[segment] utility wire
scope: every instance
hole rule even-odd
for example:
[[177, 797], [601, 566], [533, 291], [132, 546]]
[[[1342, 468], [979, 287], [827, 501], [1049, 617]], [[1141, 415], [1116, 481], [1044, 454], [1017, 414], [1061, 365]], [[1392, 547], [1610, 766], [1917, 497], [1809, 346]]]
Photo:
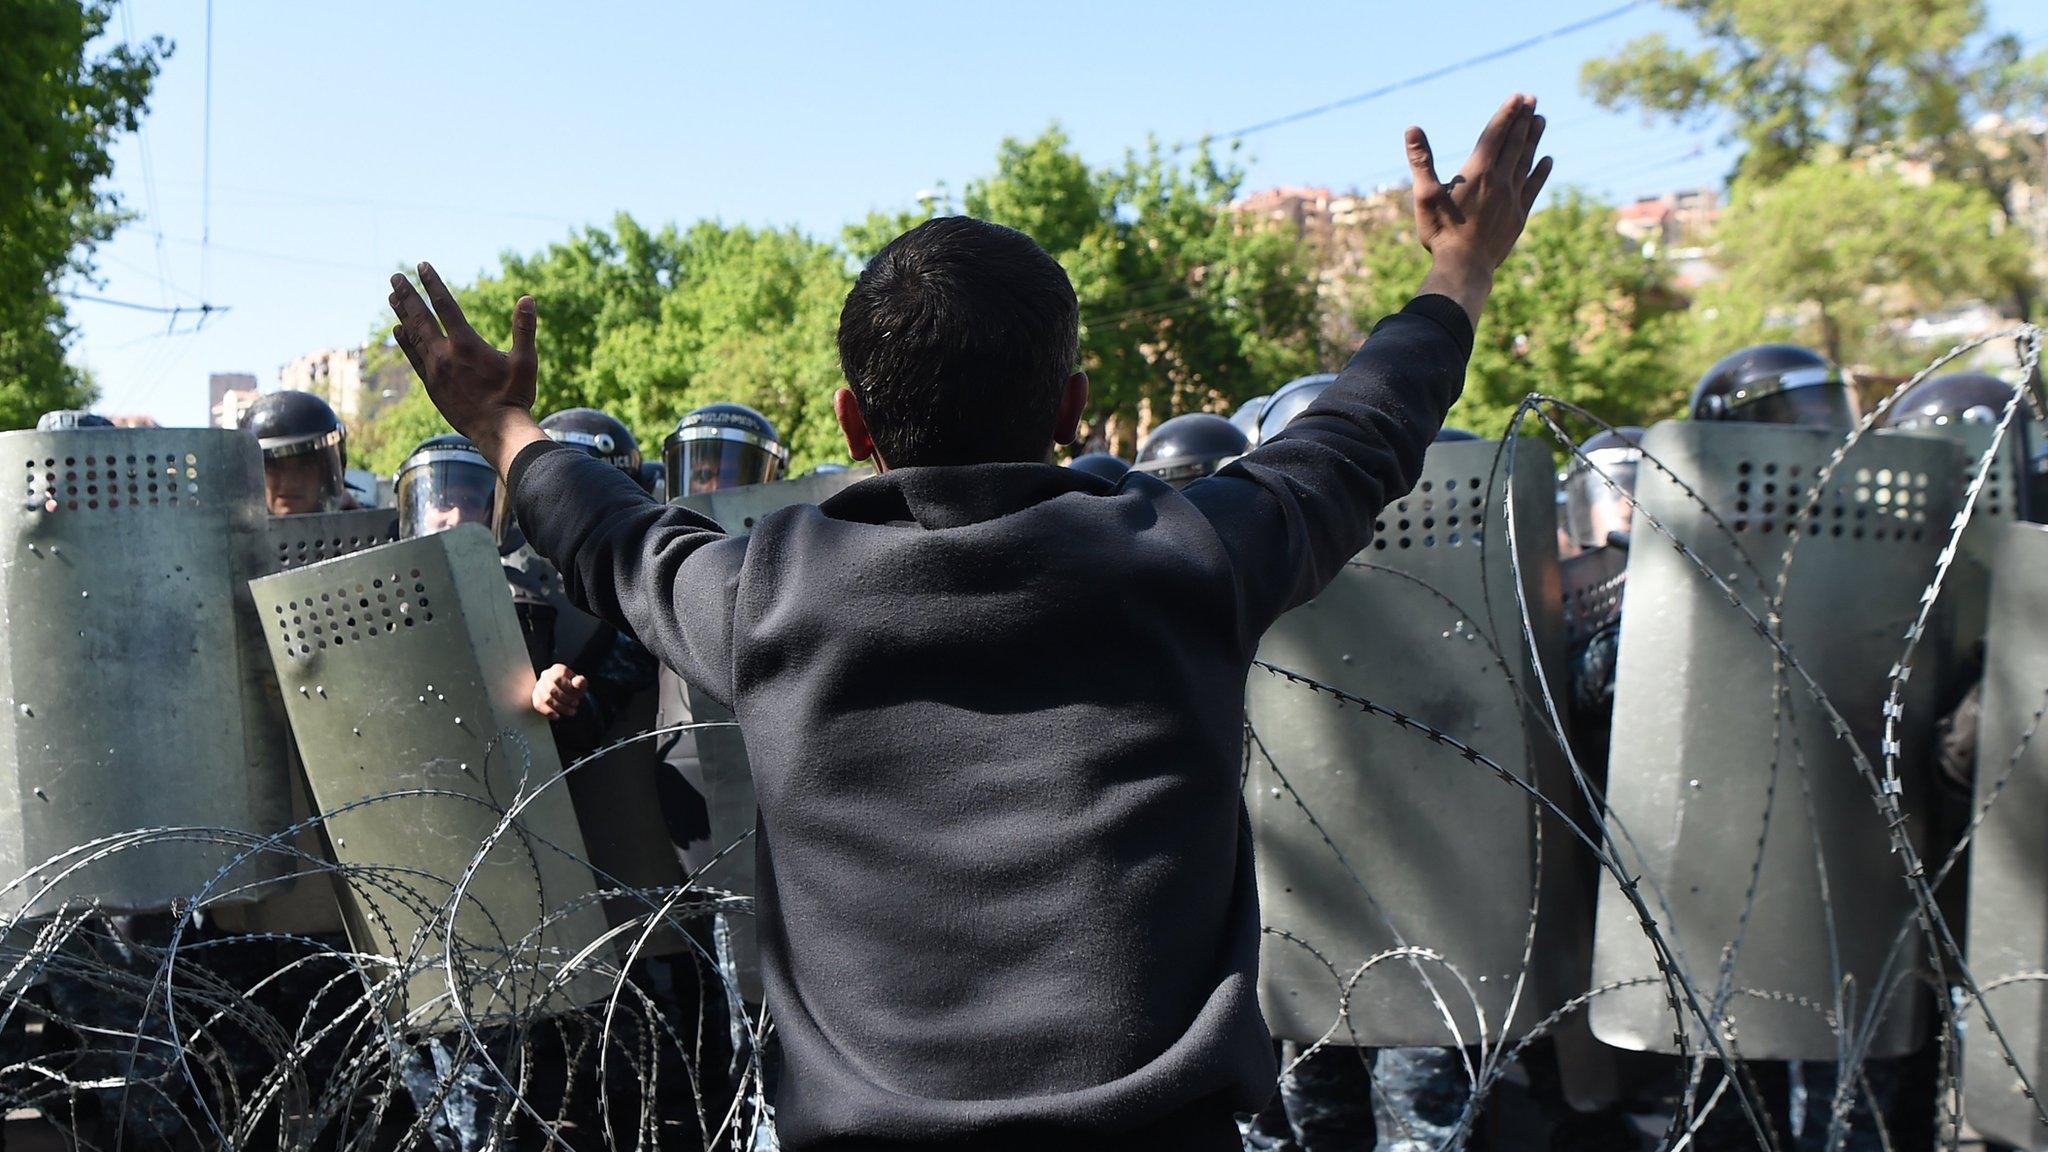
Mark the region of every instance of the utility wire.
[[202, 297], [209, 292], [210, 199], [211, 189], [211, 149], [213, 62], [213, 0], [207, 0], [205, 11], [204, 100], [202, 143], [202, 192], [201, 271], [200, 280]]
[[1238, 139], [1378, 99], [1462, 71], [1511, 56], [1545, 43], [1568, 36], [1612, 20], [1643, 6], [1648, 0], [1631, 0], [1619, 6], [1488, 52], [1386, 84], [1370, 90], [1262, 121], [1219, 135], [1225, 139]]

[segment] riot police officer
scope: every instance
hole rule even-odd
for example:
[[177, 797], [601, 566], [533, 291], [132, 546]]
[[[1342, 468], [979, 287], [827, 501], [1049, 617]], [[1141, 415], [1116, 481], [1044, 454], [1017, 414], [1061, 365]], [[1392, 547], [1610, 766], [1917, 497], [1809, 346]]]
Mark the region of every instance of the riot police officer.
[[1860, 414], [1855, 393], [1839, 369], [1818, 352], [1792, 344], [1764, 344], [1741, 349], [1717, 361], [1693, 388], [1688, 412], [1692, 419], [1853, 429]]
[[243, 427], [257, 437], [263, 456], [267, 507], [273, 517], [343, 510], [357, 506], [346, 485], [346, 428], [325, 400], [306, 392], [286, 390], [262, 395], [248, 412]]
[[[1624, 427], [1605, 430], [1585, 440], [1567, 471], [1563, 488], [1565, 531], [1577, 553], [1566, 564], [1595, 571], [1619, 571], [1630, 543], [1637, 475], [1640, 463], [1643, 428]], [[1617, 654], [1623, 594], [1617, 588], [1611, 606], [1597, 619], [1585, 619], [1574, 632], [1570, 654], [1572, 733], [1582, 766], [1598, 780], [1605, 780], [1608, 734], [1613, 712], [1615, 658]], [[1571, 573], [1566, 573], [1566, 586], [1572, 585]]]
[[[550, 592], [545, 575], [517, 566], [522, 546], [494, 469], [469, 440], [453, 433], [424, 440], [400, 467], [395, 482], [401, 538], [409, 539], [475, 523], [492, 530], [506, 556], [505, 574], [537, 677], [529, 704], [549, 721], [565, 765], [599, 749], [608, 729], [633, 696], [654, 684], [657, 662], [635, 641], [604, 624], [574, 655], [575, 665], [557, 659], [557, 631], [563, 607]], [[490, 1142], [505, 1089], [479, 1065], [460, 1065], [438, 1039], [411, 1059], [402, 1073], [416, 1104], [424, 1108], [441, 1093], [428, 1135], [442, 1152], [469, 1152]], [[528, 1092], [551, 1107], [558, 1095], [572, 1112], [596, 1107], [598, 1087], [581, 1081], [596, 1075], [596, 1045], [582, 1046], [579, 1060], [563, 1026], [536, 1029], [528, 1056], [534, 1074]], [[549, 432], [613, 463], [640, 483], [645, 478], [636, 444], [617, 420], [582, 408], [561, 414]], [[590, 1139], [601, 1138], [602, 1123], [588, 1122]]]
[[1249, 440], [1243, 431], [1224, 417], [1211, 413], [1191, 413], [1168, 419], [1156, 427], [1140, 446], [1131, 470], [1153, 476], [1170, 484], [1177, 489], [1213, 474], [1225, 464], [1243, 455], [1249, 448]]
[[[1860, 407], [1854, 390], [1838, 367], [1816, 351], [1792, 344], [1765, 344], [1743, 348], [1720, 359], [1704, 374], [1692, 392], [1688, 409], [1691, 419], [1759, 423], [1830, 429], [1847, 434], [1859, 423]], [[1880, 1148], [1880, 1123], [1896, 1145], [1925, 1147], [1932, 1138], [1934, 1087], [1928, 1047], [1919, 1054], [1889, 1059], [1867, 1058], [1860, 1068], [1869, 1090], [1852, 1092], [1847, 1152]], [[1745, 1072], [1779, 1131], [1800, 1131], [1800, 1148], [1824, 1146], [1841, 1068], [1832, 1062], [1747, 1060]], [[1718, 1109], [1700, 1126], [1696, 1146], [1706, 1150], [1754, 1146], [1753, 1132], [1731, 1109]], [[1715, 1069], [1701, 1092], [1711, 1091]]]
[[1130, 469], [1130, 465], [1115, 455], [1105, 452], [1090, 452], [1077, 457], [1067, 463], [1067, 467], [1098, 476], [1114, 484], [1118, 484]]
[[1250, 437], [1254, 444], [1261, 443], [1278, 433], [1338, 378], [1332, 373], [1317, 373], [1296, 378], [1283, 385], [1261, 406], [1257, 421], [1257, 432]]
[[[1455, 1132], [1471, 1098], [1471, 1068], [1477, 1065], [1476, 1055], [1453, 1047], [1420, 1046], [1371, 1049], [1343, 1045], [1334, 1038], [1312, 1048], [1286, 1041], [1274, 1044], [1282, 1073], [1277, 1094], [1265, 1110], [1249, 1121], [1247, 1148], [1315, 1152], [1330, 1149], [1381, 1148], [1417, 1152], [1442, 1148]], [[1336, 378], [1312, 375], [1293, 382], [1276, 393], [1266, 409], [1261, 438], [1276, 434]], [[1444, 426], [1434, 439], [1436, 443], [1479, 440], [1470, 430]], [[1485, 1141], [1468, 1126], [1463, 1147], [1479, 1148]]]
[[723, 402], [701, 406], [685, 415], [663, 443], [669, 498], [701, 494], [725, 488], [772, 482], [781, 477], [789, 454], [773, 424], [759, 412], [743, 404]]
[[1262, 415], [1272, 399], [1271, 393], [1254, 397], [1243, 402], [1229, 417], [1231, 423], [1244, 432], [1251, 446], [1256, 447], [1259, 441], [1259, 433]]
[[[1884, 428], [1937, 433], [1970, 426], [1995, 427], [2014, 398], [2016, 387], [1987, 372], [1965, 371], [1929, 377], [1905, 391], [1886, 414]], [[2011, 491], [2016, 519], [2033, 519], [2039, 513], [2031, 507], [2030, 476], [2039, 437], [2034, 428], [2031, 409], [2023, 396], [2001, 449], [2003, 474], [2015, 478], [2007, 486]]]

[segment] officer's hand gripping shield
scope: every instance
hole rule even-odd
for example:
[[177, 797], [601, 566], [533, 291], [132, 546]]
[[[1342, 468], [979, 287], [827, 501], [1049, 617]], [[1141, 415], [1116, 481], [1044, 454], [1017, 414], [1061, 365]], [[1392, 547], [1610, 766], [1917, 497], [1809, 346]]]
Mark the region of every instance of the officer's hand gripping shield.
[[[1800, 530], [1785, 597], [1777, 611], [1784, 647], [1817, 684], [1855, 742], [1881, 770], [1887, 694], [1955, 511], [1961, 453], [1948, 441], [1918, 436], [1865, 436], [1829, 478], [1811, 516], [1801, 516], [1840, 437], [1825, 430], [1749, 424], [1665, 422], [1647, 433], [1621, 628], [1607, 796], [1618, 853], [1700, 1001], [1747, 1059], [1838, 1060], [1849, 1029], [1869, 1029], [1869, 1056], [1898, 1056], [1918, 1047], [1927, 1027], [1920, 933], [1910, 928], [1915, 905], [1872, 792], [1824, 707], [1793, 668], [1774, 669], [1775, 649], [1763, 634], [1791, 529]], [[1675, 1053], [1680, 1026], [1696, 1054], [1708, 1044], [1696, 1020], [1674, 1021], [1664, 980], [1635, 910], [1610, 876], [1602, 882], [1595, 946], [1594, 984], [1626, 983], [1593, 999], [1590, 1022], [1602, 1041], [1627, 1049]], [[1925, 670], [1909, 679], [1898, 726], [1904, 827], [1917, 840], [1926, 823], [1932, 694], [1937, 676]], [[1654, 520], [1734, 590], [1745, 611], [1651, 524]], [[1921, 645], [1920, 662], [1939, 664], [1934, 645]], [[1696, 501], [1652, 457], [1696, 490]]]
[[[655, 689], [635, 693], [601, 737], [596, 755], [570, 774], [567, 783], [592, 864], [614, 887], [649, 893], [664, 893], [682, 887], [686, 877], [663, 820], [660, 795], [662, 738], [631, 739], [658, 727]], [[581, 673], [591, 672], [606, 658], [617, 636], [611, 626], [582, 610], [567, 595], [560, 572], [525, 544], [505, 557], [505, 562], [530, 576], [552, 612], [552, 660]], [[621, 942], [630, 949], [645, 934], [634, 955], [648, 957], [682, 952], [690, 946], [673, 922], [644, 931], [648, 917], [661, 915], [657, 897], [622, 895], [606, 901], [610, 922], [631, 932]]]
[[[1966, 957], [1984, 1000], [1967, 1006], [1964, 1016], [1964, 1116], [1971, 1127], [1989, 1138], [2019, 1147], [2048, 1147], [2048, 1124], [2040, 1119], [2042, 1104], [2026, 1095], [2025, 1082], [2039, 1094], [2048, 1075], [2048, 900], [2048, 732], [2042, 731], [2041, 709], [2048, 700], [2048, 528], [2029, 524], [2007, 525], [1998, 531], [1990, 593], [1989, 634], [1975, 775], [1976, 807], [1984, 816], [1971, 845], [1968, 869], [1969, 922]], [[2019, 1062], [2019, 1073], [2006, 1063], [2006, 1044]], [[2005, 1044], [1990, 1029], [1994, 1018]]]
[[0, 604], [6, 635], [0, 656], [6, 710], [0, 714], [0, 771], [11, 787], [0, 813], [0, 869], [17, 881], [0, 896], [0, 912], [43, 914], [70, 902], [95, 902], [108, 912], [160, 911], [200, 898], [209, 906], [256, 899], [283, 870], [285, 854], [253, 847], [289, 825], [284, 726], [269, 700], [256, 616], [246, 582], [263, 571], [264, 509], [260, 453], [252, 436], [233, 430], [92, 428], [65, 431], [0, 433], [0, 458], [13, 487], [0, 513]]
[[357, 950], [389, 959], [406, 984], [391, 1008], [411, 1028], [442, 1031], [458, 1025], [457, 1009], [479, 1023], [570, 1007], [602, 997], [616, 977], [616, 954], [605, 945], [606, 921], [547, 722], [530, 708], [534, 678], [494, 542], [481, 527], [465, 526], [268, 576], [252, 585], [311, 789], [344, 876], [344, 906]]
[[[1524, 1031], [1585, 988], [1592, 884], [1584, 848], [1524, 790], [1444, 744], [1256, 665], [1247, 684], [1251, 741], [1246, 781], [1265, 934], [1260, 965], [1261, 1003], [1276, 1037], [1364, 1046], [1467, 1046]], [[1283, 617], [1261, 641], [1258, 660], [1400, 713], [1476, 749], [1571, 812], [1577, 796], [1540, 701], [1536, 662], [1564, 700], [1562, 624], [1551, 461], [1542, 445], [1523, 439], [1502, 453], [1499, 441], [1447, 442], [1431, 446], [1415, 490], [1382, 511], [1372, 542], [1318, 598]], [[1517, 591], [1517, 565], [1535, 644], [1526, 642]], [[1513, 556], [1504, 515], [1513, 506]]]
[[[708, 823], [708, 840], [696, 829], [671, 829], [698, 884], [752, 898], [756, 892], [756, 855], [751, 845], [740, 842], [758, 826], [755, 794], [742, 731], [734, 727], [712, 727], [665, 739], [663, 756], [680, 776], [685, 796], [692, 790], [702, 799], [702, 811], [688, 814]], [[717, 522], [729, 535], [747, 535], [759, 519], [788, 506], [819, 503], [873, 473], [865, 467], [837, 473], [812, 474], [798, 479], [721, 490], [672, 500]], [[660, 675], [658, 724], [664, 727], [680, 723], [719, 724], [735, 720], [732, 711], [691, 687], [664, 666]], [[763, 994], [754, 921], [732, 923], [730, 955], [742, 998], [758, 1004]], [[678, 808], [694, 804], [665, 803], [672, 819]]]

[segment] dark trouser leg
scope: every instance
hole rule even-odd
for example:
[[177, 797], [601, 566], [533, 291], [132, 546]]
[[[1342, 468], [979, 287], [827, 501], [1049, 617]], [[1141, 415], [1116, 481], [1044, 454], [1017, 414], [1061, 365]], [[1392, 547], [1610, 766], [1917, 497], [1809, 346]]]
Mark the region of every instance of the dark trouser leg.
[[1302, 1152], [1354, 1152], [1375, 1147], [1373, 1076], [1374, 1056], [1372, 1050], [1328, 1045], [1313, 1049], [1289, 1043], [1283, 1047], [1283, 1071], [1279, 1092], [1295, 1142]]
[[1867, 1059], [1861, 1067], [1861, 1078], [1849, 1085], [1842, 1143], [1830, 1147], [1831, 1116], [1845, 1069], [1836, 1063], [1804, 1062], [1799, 1067], [1804, 1090], [1796, 1148], [1800, 1152], [1880, 1152], [1883, 1148], [1921, 1150], [1933, 1146], [1935, 1101], [1938, 1091], [1936, 1046], [1932, 1044], [1907, 1057]]

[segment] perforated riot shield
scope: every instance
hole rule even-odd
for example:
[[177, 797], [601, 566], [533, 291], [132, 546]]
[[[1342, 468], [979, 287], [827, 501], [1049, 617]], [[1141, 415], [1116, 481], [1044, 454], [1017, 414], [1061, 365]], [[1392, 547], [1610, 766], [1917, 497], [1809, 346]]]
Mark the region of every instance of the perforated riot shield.
[[[1276, 1037], [1372, 1046], [1477, 1044], [1482, 1037], [1475, 998], [1488, 1040], [1530, 1026], [1585, 987], [1592, 887], [1583, 849], [1521, 789], [1438, 742], [1256, 666], [1246, 697], [1251, 734], [1246, 792], [1254, 829], [1260, 905], [1267, 930], [1260, 967], [1262, 1005]], [[1571, 811], [1576, 793], [1540, 703], [1536, 669], [1523, 629], [1505, 512], [1511, 505], [1521, 580], [1542, 668], [1561, 697], [1563, 638], [1550, 461], [1542, 445], [1525, 439], [1501, 455], [1499, 442], [1449, 442], [1431, 446], [1417, 488], [1381, 513], [1373, 541], [1317, 599], [1282, 618], [1260, 643], [1259, 660], [1403, 714], [1472, 746]], [[1402, 947], [1429, 950], [1429, 957], [1382, 960], [1360, 973], [1375, 956]]]
[[349, 554], [396, 540], [398, 536], [398, 514], [395, 508], [369, 508], [336, 512], [274, 517], [267, 522], [267, 558], [269, 571], [283, 571]]
[[[699, 885], [751, 897], [756, 893], [755, 852], [741, 841], [756, 829], [756, 803], [743, 735], [736, 727], [704, 728], [664, 740], [663, 756], [677, 775], [664, 802], [672, 833]], [[817, 503], [873, 473], [865, 468], [839, 473], [814, 474], [793, 480], [723, 490], [671, 501], [710, 517], [730, 534], [746, 535], [760, 518], [787, 506]], [[680, 723], [730, 724], [735, 717], [722, 705], [685, 684], [666, 667], [661, 671], [658, 724], [664, 727]], [[762, 990], [754, 923], [751, 919], [731, 925], [730, 948], [742, 998], [759, 1003]]]
[[[1990, 468], [1962, 539], [1958, 555], [1944, 586], [1940, 608], [1946, 640], [1942, 657], [1963, 677], [1975, 676], [1985, 628], [1993, 555], [2003, 526], [2020, 518], [2021, 505], [2014, 475], [2015, 444], [2022, 431], [2016, 421]], [[1996, 427], [1973, 422], [1918, 427], [1910, 431], [1886, 431], [1885, 436], [1930, 436], [1952, 440], [1961, 450], [1957, 474], [1959, 489], [1973, 478], [1980, 459], [1991, 445]]]
[[[657, 773], [662, 770], [656, 739], [629, 742], [579, 767], [567, 780], [592, 865], [606, 878], [606, 886], [658, 893], [681, 886], [685, 878], [661, 814]], [[525, 545], [504, 559], [533, 578], [553, 611], [553, 660], [584, 674], [595, 673], [615, 643], [615, 629], [575, 605], [566, 594], [559, 571]], [[600, 749], [656, 727], [655, 688], [651, 686], [631, 699], [600, 738]], [[615, 926], [644, 920], [657, 909], [645, 899], [627, 896], [607, 901], [607, 912]], [[643, 956], [666, 954], [688, 947], [679, 933], [660, 927], [637, 953]], [[628, 946], [641, 935], [636, 927], [626, 941]]]
[[[1750, 611], [1766, 620], [1789, 529], [1802, 530], [1781, 609], [1783, 642], [1846, 722], [1848, 735], [1880, 766], [1887, 688], [1954, 514], [1960, 451], [1945, 440], [1913, 436], [1866, 437], [1831, 477], [1811, 518], [1799, 519], [1819, 472], [1841, 440], [1828, 431], [1777, 426], [1666, 422], [1647, 433], [1621, 635], [1607, 797], [1622, 859], [1705, 1006], [1722, 1010], [1744, 1058], [1836, 1060], [1840, 1029], [1861, 1028], [1875, 997], [1886, 1001], [1868, 1050], [1875, 1057], [1912, 1051], [1927, 1034], [1919, 933], [1906, 930], [1915, 909], [1874, 797], [1824, 710], [1791, 669], [1775, 678], [1772, 651], [1753, 620], [1651, 526], [1654, 519], [1730, 584]], [[1649, 943], [1632, 908], [1611, 878], [1603, 881], [1595, 948], [1594, 982], [1645, 981], [1595, 998], [1590, 1017], [1597, 1036], [1621, 1048], [1671, 1052], [1682, 1022], [1702, 1044], [1696, 1021], [1674, 1021]], [[1908, 833], [1920, 837], [1928, 805], [1933, 674], [1908, 680], [1898, 764]], [[1724, 530], [1648, 458], [1654, 457], [1691, 485], [1728, 527]], [[1922, 645], [1921, 660], [1938, 663], [1934, 645]]]
[[1577, 554], [1560, 562], [1563, 619], [1568, 649], [1575, 650], [1601, 631], [1618, 623], [1624, 596], [1628, 550], [1618, 546], [1603, 546]]
[[1987, 656], [1975, 772], [1976, 804], [1986, 812], [1970, 849], [1968, 963], [1986, 998], [1965, 1015], [1964, 1105], [1967, 1124], [1986, 1136], [2022, 1148], [2048, 1147], [2048, 1130], [1990, 1027], [1988, 1010], [2036, 1093], [2048, 1088], [2048, 982], [2041, 974], [2048, 971], [2048, 732], [2041, 731], [2037, 713], [2048, 699], [2048, 527], [2020, 524], [2005, 526], [1998, 535], [1990, 600]]
[[271, 575], [252, 584], [308, 778], [339, 862], [350, 871], [345, 899], [358, 949], [395, 959], [411, 976], [401, 1014], [410, 1027], [452, 1028], [449, 959], [472, 1015], [487, 1019], [595, 998], [608, 984], [595, 974], [564, 978], [565, 967], [607, 931], [584, 846], [546, 721], [529, 706], [534, 679], [494, 543], [481, 528], [466, 526]]
[[[216, 924], [231, 931], [334, 935], [344, 932], [343, 914], [332, 877], [314, 862], [331, 862], [333, 854], [317, 824], [311, 825], [295, 839], [295, 849], [305, 855], [297, 876], [266, 887], [260, 900], [246, 906], [222, 909], [215, 917]], [[263, 554], [267, 573], [288, 570], [396, 540], [397, 510], [373, 508], [267, 518]], [[286, 740], [292, 824], [305, 824], [315, 813], [305, 781], [303, 766]], [[269, 683], [264, 686], [278, 716], [284, 714], [262, 637], [254, 636], [247, 643], [248, 659], [262, 668]]]
[[252, 898], [281, 870], [281, 856], [260, 852], [227, 876], [215, 876], [248, 846], [212, 841], [206, 833], [84, 846], [138, 830], [184, 827], [268, 836], [288, 826], [283, 718], [265, 705], [257, 620], [244, 582], [261, 571], [263, 507], [260, 455], [252, 437], [230, 430], [95, 428], [0, 434], [0, 460], [13, 478], [13, 496], [0, 513], [0, 682], [5, 684], [5, 711], [0, 713], [0, 775], [9, 787], [0, 809], [0, 868], [10, 880], [36, 870], [0, 896], [3, 912], [41, 914], [71, 900], [95, 901], [110, 912], [163, 909], [205, 893], [209, 902]]

